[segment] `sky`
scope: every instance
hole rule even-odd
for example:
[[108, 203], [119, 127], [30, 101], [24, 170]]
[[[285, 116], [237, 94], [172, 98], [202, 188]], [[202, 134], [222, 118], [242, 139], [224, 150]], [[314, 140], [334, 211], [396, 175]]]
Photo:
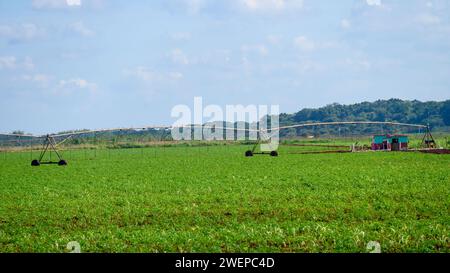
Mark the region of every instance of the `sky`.
[[156, 0], [149, 1], [133, 0], [0, 0], [0, 132], [19, 130], [37, 134], [75, 129], [90, 129], [172, 124], [171, 109], [178, 104], [193, 105], [194, 96], [202, 96], [204, 105], [213, 104], [224, 107], [228, 104], [279, 105], [281, 112], [292, 113], [304, 108], [318, 107], [333, 103], [347, 104], [393, 98], [425, 101], [450, 99], [450, 1], [444, 0]]

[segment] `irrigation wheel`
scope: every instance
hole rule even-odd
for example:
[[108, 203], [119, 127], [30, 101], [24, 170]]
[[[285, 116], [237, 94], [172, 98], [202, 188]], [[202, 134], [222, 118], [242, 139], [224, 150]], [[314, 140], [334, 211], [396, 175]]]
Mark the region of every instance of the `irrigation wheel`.
[[272, 151], [270, 154], [270, 156], [275, 157], [279, 156], [278, 155], [278, 152], [276, 151]]
[[249, 150], [245, 152], [245, 156], [248, 157], [252, 157], [253, 156], [253, 152]]
[[37, 159], [33, 160], [32, 159], [31, 166], [40, 166], [40, 164], [39, 160], [35, 160]]
[[59, 166], [66, 166], [67, 165], [67, 161], [62, 159], [62, 161], [61, 159], [58, 163]]

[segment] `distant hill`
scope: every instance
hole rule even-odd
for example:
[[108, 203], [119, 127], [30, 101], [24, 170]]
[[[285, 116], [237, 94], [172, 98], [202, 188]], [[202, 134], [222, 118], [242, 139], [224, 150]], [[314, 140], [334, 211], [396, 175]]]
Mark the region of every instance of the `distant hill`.
[[[324, 122], [347, 121], [390, 121], [415, 124], [429, 124], [433, 131], [448, 131], [450, 127], [450, 100], [439, 102], [432, 101], [428, 102], [415, 101], [408, 101], [397, 99], [392, 99], [388, 100], [380, 100], [373, 102], [365, 102], [349, 105], [343, 105], [335, 103], [327, 106], [315, 109], [311, 109], [307, 108], [293, 114], [280, 114], [280, 124], [294, 124], [310, 122]], [[353, 128], [347, 129], [354, 133], [370, 133], [369, 126], [353, 126]], [[325, 131], [332, 133], [336, 133], [336, 128], [332, 128]], [[326, 133], [323, 128], [319, 128], [321, 134]]]
[[[280, 125], [288, 125], [313, 122], [360, 121], [387, 121], [416, 124], [429, 125], [433, 132], [450, 132], [450, 100], [439, 102], [434, 101], [426, 102], [422, 102], [417, 100], [411, 101], [396, 99], [380, 100], [373, 102], [365, 102], [349, 105], [343, 105], [335, 103], [316, 109], [305, 108], [296, 113], [290, 114], [280, 114]], [[372, 125], [347, 125], [345, 126], [321, 126], [297, 129], [281, 130], [281, 137], [290, 137], [311, 135], [322, 136], [332, 135], [335, 136], [368, 135], [380, 133], [418, 133], [418, 128], [404, 128], [388, 126]], [[170, 139], [170, 133], [164, 131], [153, 129], [141, 131], [131, 131], [127, 130], [114, 132], [100, 133], [86, 133], [82, 138], [101, 138], [124, 139], [132, 140], [145, 138], [149, 140], [153, 140]], [[5, 136], [0, 136], [0, 141], [9, 141], [14, 145], [20, 145], [17, 137]], [[25, 140], [29, 138], [21, 131], [17, 131], [12, 133], [24, 135], [21, 139]], [[85, 142], [75, 137], [71, 142], [76, 143], [80, 143]], [[224, 122], [224, 127], [233, 127], [232, 123]]]

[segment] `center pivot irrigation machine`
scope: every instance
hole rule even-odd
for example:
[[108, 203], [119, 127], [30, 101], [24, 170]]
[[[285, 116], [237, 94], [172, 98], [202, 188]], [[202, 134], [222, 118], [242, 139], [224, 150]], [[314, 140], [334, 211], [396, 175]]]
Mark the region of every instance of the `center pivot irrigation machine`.
[[[47, 135], [44, 141], [43, 148], [40, 154], [39, 159], [36, 159], [32, 160], [31, 165], [34, 166], [39, 166], [42, 164], [58, 164], [59, 166], [63, 166], [67, 165], [67, 161], [63, 159], [57, 149], [58, 144], [56, 142], [53, 136]], [[50, 147], [56, 154], [59, 160], [56, 162], [50, 161], [44, 162], [41, 160], [45, 157], [44, 156]]]
[[[392, 122], [348, 121], [350, 122], [330, 122], [308, 123], [283, 126], [268, 130], [263, 128], [255, 129], [250, 129], [231, 127], [225, 127], [206, 125], [191, 125], [175, 127], [171, 126], [153, 126], [133, 128], [123, 128], [77, 131], [61, 134], [49, 134], [40, 136], [17, 134], [0, 134], [0, 139], [9, 139], [9, 141], [28, 139], [31, 147], [33, 142], [43, 144], [42, 148], [37, 159], [32, 159], [31, 166], [39, 166], [43, 164], [56, 164], [60, 166], [65, 166], [69, 163], [64, 159], [62, 154], [58, 147], [62, 144], [71, 139], [77, 137], [93, 135], [100, 133], [111, 133], [153, 130], [161, 130], [165, 133], [175, 129], [186, 129], [193, 130], [194, 128], [218, 130], [230, 131], [231, 130], [235, 132], [240, 131], [251, 132], [256, 133], [257, 139], [252, 145], [252, 149], [245, 151], [245, 157], [252, 157], [255, 155], [268, 155], [275, 157], [279, 155], [278, 148], [262, 151], [259, 147], [264, 144], [268, 144], [275, 135], [279, 136], [283, 130], [294, 130], [297, 132], [301, 129], [314, 128], [322, 126], [339, 126], [354, 125], [358, 126], [367, 125], [384, 125], [417, 128], [424, 131], [420, 146], [422, 150], [430, 151], [436, 148], [436, 143], [431, 133], [429, 126], [425, 125], [411, 124]], [[372, 150], [396, 151], [405, 150], [411, 150], [407, 147], [408, 141], [407, 135], [394, 135], [384, 134], [374, 136], [372, 145], [371, 147], [354, 145], [350, 146], [312, 143], [299, 143], [283, 144], [287, 146], [310, 147], [334, 148], [332, 150], [312, 151], [307, 151], [297, 152], [297, 154], [322, 153], [337, 153], [361, 151]], [[52, 151], [57, 157], [57, 161], [51, 161], [51, 155]], [[44, 157], [46, 153], [50, 153], [50, 160], [44, 161]]]
[[[330, 126], [360, 125], [384, 125], [406, 127], [424, 129], [424, 135], [423, 135], [420, 147], [426, 149], [432, 149], [436, 148], [436, 143], [431, 133], [430, 127], [427, 125], [411, 124], [395, 122], [350, 121], [348, 122], [326, 122], [308, 123], [284, 126], [272, 129], [270, 134], [265, 131], [260, 131], [260, 135], [265, 136], [265, 137], [259, 137], [257, 142], [254, 144], [252, 149], [245, 152], [245, 157], [251, 157], [255, 155], [263, 155], [278, 156], [278, 151], [261, 152], [257, 152], [258, 146], [265, 142], [275, 134], [280, 134], [281, 131], [291, 129], [298, 129], [311, 127]], [[353, 145], [351, 147], [344, 145], [316, 144], [283, 144], [287, 146], [323, 148], [334, 148], [330, 150], [313, 151], [291, 152], [290, 153], [304, 154], [323, 153], [343, 153], [359, 151], [369, 150], [369, 147]], [[407, 145], [403, 145], [399, 142], [407, 135], [396, 135], [390, 136], [387, 133], [382, 141], [387, 145], [378, 150], [384, 150], [395, 151], [406, 150]], [[371, 150], [377, 150], [375, 146], [372, 144]], [[389, 137], [389, 141], [385, 139]]]

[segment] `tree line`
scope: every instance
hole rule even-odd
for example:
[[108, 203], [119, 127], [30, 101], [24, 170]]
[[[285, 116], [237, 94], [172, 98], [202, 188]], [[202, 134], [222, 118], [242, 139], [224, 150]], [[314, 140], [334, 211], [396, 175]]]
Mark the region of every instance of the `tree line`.
[[[288, 114], [284, 113], [279, 116], [280, 125], [287, 125], [318, 122], [361, 121], [397, 122], [404, 123], [428, 125], [433, 131], [450, 132], [450, 100], [443, 101], [439, 102], [435, 101], [423, 102], [416, 100], [411, 101], [396, 99], [391, 99], [387, 100], [378, 100], [374, 102], [365, 102], [348, 105], [344, 105], [335, 103], [318, 108], [306, 108], [292, 114]], [[344, 126], [321, 126], [306, 128], [283, 130], [280, 132], [282, 137], [315, 136], [336, 136], [365, 135], [384, 133], [421, 133], [415, 128], [404, 128], [388, 126], [370, 125], [346, 125]], [[82, 138], [118, 139], [125, 139], [170, 140], [170, 133], [153, 129], [149, 129], [141, 132], [129, 131], [110, 132], [97, 134], [87, 133], [79, 138], [74, 138], [71, 142], [78, 143], [82, 143], [88, 140]], [[25, 131], [17, 130], [11, 133], [27, 136]], [[0, 136], [0, 140], [8, 140], [15, 139], [14, 137]], [[238, 125], [223, 122], [224, 127], [232, 127]], [[89, 131], [84, 129], [79, 131]], [[247, 123], [246, 127], [250, 127]]]

